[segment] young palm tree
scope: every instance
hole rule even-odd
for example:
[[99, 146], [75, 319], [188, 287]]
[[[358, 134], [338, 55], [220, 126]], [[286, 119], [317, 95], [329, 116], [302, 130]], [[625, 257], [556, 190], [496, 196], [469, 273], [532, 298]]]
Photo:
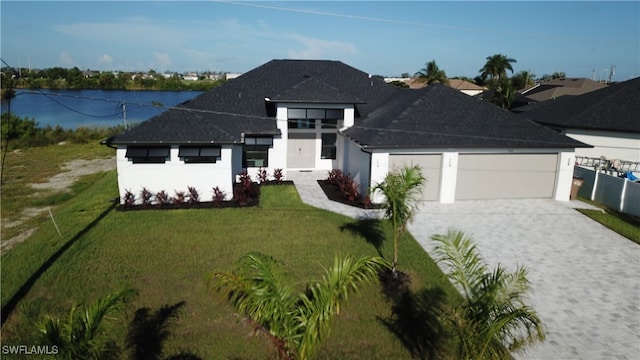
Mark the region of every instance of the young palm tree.
[[499, 265], [493, 271], [489, 270], [470, 239], [459, 231], [451, 230], [445, 235], [435, 235], [431, 238], [438, 242], [434, 252], [438, 263], [445, 265], [448, 277], [462, 292], [464, 299], [460, 305], [447, 309], [445, 318], [452, 327], [459, 343], [458, 358], [465, 359], [504, 359], [510, 357], [509, 351], [522, 350], [538, 341], [543, 341], [545, 337], [541, 321], [533, 308], [525, 304], [524, 297], [529, 288], [526, 267], [519, 266], [514, 273], [507, 272], [505, 268]]
[[61, 358], [68, 359], [102, 359], [113, 358], [118, 354], [114, 343], [108, 339], [105, 329], [105, 320], [109, 319], [112, 315], [120, 311], [128, 299], [135, 291], [128, 289], [101, 298], [83, 309], [78, 304], [74, 304], [70, 309], [68, 317], [64, 320], [47, 315], [41, 322], [38, 327], [41, 339], [45, 343], [57, 347]]
[[436, 64], [435, 59], [425, 64], [427, 65], [422, 69], [414, 75], [418, 80], [427, 84], [431, 84], [435, 82], [444, 83], [448, 83], [448, 79], [444, 71], [440, 69]]
[[340, 313], [342, 303], [347, 300], [350, 291], [357, 291], [359, 286], [376, 280], [380, 269], [387, 266], [383, 258], [377, 257], [365, 257], [357, 259], [351, 257], [335, 258], [333, 266], [325, 270], [323, 278], [319, 281], [308, 285], [306, 293], [294, 294], [293, 287], [283, 282], [283, 272], [274, 259], [261, 253], [251, 252], [242, 257], [237, 272], [216, 272], [212, 277], [214, 289], [223, 292], [237, 312], [249, 318], [257, 329], [266, 333], [274, 344], [280, 357], [284, 359], [307, 359], [317, 350], [321, 342], [329, 336], [333, 317]]
[[400, 238], [404, 233], [407, 225], [412, 219], [423, 187], [426, 180], [419, 166], [405, 166], [398, 170], [390, 172], [386, 175], [384, 181], [376, 185], [373, 189], [375, 191], [379, 190], [384, 194], [385, 198], [383, 205], [385, 210], [384, 217], [392, 222], [393, 234], [393, 255], [392, 270], [395, 275], [398, 258], [398, 242]]
[[513, 69], [511, 63], [515, 63], [517, 61], [515, 59], [509, 58], [505, 55], [501, 54], [495, 54], [495, 55], [487, 57], [487, 61], [483, 67], [483, 68], [479, 70], [481, 73], [481, 77], [483, 81], [489, 78], [492, 80], [498, 80], [502, 78], [506, 77], [506, 71], [509, 70], [513, 73]]

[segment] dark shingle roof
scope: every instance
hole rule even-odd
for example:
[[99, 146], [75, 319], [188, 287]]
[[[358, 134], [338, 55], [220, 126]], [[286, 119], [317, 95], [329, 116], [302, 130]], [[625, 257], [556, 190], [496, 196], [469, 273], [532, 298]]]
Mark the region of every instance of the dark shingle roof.
[[168, 143], [205, 142], [226, 143], [241, 142], [241, 132], [273, 134], [279, 133], [274, 116], [273, 109], [269, 109], [267, 98], [273, 101], [308, 102], [322, 102], [352, 104], [357, 104], [357, 114], [364, 117], [369, 109], [375, 107], [396, 92], [397, 88], [339, 61], [315, 60], [272, 60], [212, 90], [148, 120], [128, 131], [110, 138], [106, 143], [115, 144], [146, 143], [162, 142]]
[[356, 112], [355, 126], [344, 133], [365, 147], [577, 147], [583, 144], [489, 104], [482, 102], [443, 85], [433, 85], [421, 90], [403, 89], [386, 83], [380, 79], [337, 61], [309, 60], [273, 60], [191, 100], [146, 121], [136, 127], [107, 140], [107, 144], [198, 143], [241, 143], [243, 134], [279, 134], [275, 119], [274, 102], [317, 102], [354, 104]]
[[444, 85], [432, 85], [426, 88], [418, 90], [405, 90], [404, 94], [395, 98], [371, 113], [357, 125], [344, 131], [345, 135], [350, 137], [366, 148], [441, 148], [445, 147], [466, 148], [500, 148], [504, 147], [519, 148], [568, 148], [589, 146], [562, 135], [555, 131], [518, 116], [496, 106], [468, 96]]
[[581, 95], [573, 96], [565, 96], [552, 100], [528, 105], [514, 110], [523, 116], [542, 124], [558, 128], [565, 128], [599, 130], [627, 132], [640, 133], [640, 78], [635, 78], [627, 81], [611, 85], [605, 88]]

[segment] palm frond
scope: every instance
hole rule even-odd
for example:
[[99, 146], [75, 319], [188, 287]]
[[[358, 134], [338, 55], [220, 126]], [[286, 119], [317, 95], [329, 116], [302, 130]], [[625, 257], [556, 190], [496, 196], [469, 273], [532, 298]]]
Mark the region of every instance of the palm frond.
[[468, 237], [461, 231], [450, 229], [446, 235], [437, 234], [432, 236], [432, 239], [438, 242], [434, 250], [437, 263], [444, 263], [448, 269], [447, 275], [453, 282], [461, 287], [466, 297], [473, 298], [478, 289], [481, 285], [487, 270], [486, 266], [477, 249], [469, 237]]

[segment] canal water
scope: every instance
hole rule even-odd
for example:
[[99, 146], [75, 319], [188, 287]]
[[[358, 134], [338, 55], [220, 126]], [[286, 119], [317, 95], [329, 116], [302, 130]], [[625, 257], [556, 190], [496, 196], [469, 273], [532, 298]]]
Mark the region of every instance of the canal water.
[[[194, 98], [203, 93], [199, 91], [135, 91], [75, 90], [26, 90], [16, 90], [16, 96], [11, 100], [10, 111], [14, 115], [35, 120], [39, 127], [58, 125], [66, 129], [74, 129], [80, 127], [109, 127], [126, 124], [131, 125], [139, 123], [161, 113], [171, 107]], [[9, 109], [8, 101], [2, 101], [1, 112], [5, 114]]]

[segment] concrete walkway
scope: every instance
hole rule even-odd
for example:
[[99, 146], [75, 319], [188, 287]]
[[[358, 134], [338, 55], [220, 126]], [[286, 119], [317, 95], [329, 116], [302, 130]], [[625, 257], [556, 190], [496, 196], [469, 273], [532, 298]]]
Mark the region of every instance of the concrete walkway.
[[[547, 340], [531, 348], [525, 353], [515, 354], [517, 359], [630, 359], [640, 359], [640, 246], [602, 226], [576, 211], [572, 207], [589, 207], [581, 202], [563, 202], [541, 199], [462, 201], [452, 204], [422, 203], [415, 220], [409, 227], [411, 233], [428, 253], [433, 247], [432, 234], [444, 233], [450, 228], [461, 230], [471, 236], [488, 264], [493, 267], [499, 262], [512, 271], [519, 264], [527, 266], [532, 287], [529, 302], [538, 312], [546, 328]], [[288, 179], [293, 180], [303, 201], [308, 204], [356, 218], [379, 216], [379, 211], [366, 211], [330, 201], [325, 196], [315, 180], [326, 178], [326, 172], [289, 172]]]

